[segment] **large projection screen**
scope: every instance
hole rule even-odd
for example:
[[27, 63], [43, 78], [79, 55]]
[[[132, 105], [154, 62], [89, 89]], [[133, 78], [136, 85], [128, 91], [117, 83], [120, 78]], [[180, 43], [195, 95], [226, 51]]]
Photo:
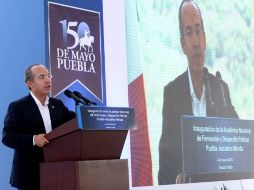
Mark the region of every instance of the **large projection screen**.
[[[167, 0], [125, 0], [125, 7], [126, 36], [127, 52], [128, 76], [129, 85], [141, 75], [143, 76], [144, 91], [146, 103], [147, 117], [147, 127], [149, 138], [152, 168], [152, 185], [158, 185], [159, 155], [159, 141], [161, 136], [162, 124], [163, 90], [166, 85], [187, 70], [188, 64], [186, 57], [181, 48], [178, 15], [178, 10], [182, 0], [169, 1]], [[254, 58], [253, 54], [254, 48], [254, 1], [250, 0], [238, 1], [239, 0], [223, 1], [206, 1], [196, 0], [201, 12], [204, 24], [204, 28], [206, 35], [206, 48], [205, 65], [214, 76], [217, 71], [221, 71], [222, 79], [228, 84], [232, 104], [233, 104], [240, 119], [250, 120], [254, 120], [254, 74]]]

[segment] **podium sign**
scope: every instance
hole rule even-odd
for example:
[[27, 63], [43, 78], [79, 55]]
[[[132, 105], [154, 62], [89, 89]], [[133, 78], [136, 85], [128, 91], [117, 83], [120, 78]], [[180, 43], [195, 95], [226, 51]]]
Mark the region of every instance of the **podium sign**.
[[[246, 120], [223, 118], [194, 117], [190, 116], [182, 116], [181, 122], [182, 138], [183, 173], [190, 175], [204, 174], [225, 173], [248, 173], [253, 175], [254, 171], [254, 121], [250, 120]], [[241, 179], [241, 175], [238, 175], [238, 179]]]
[[134, 127], [135, 121], [135, 112], [133, 108], [121, 107], [98, 107], [82, 106], [78, 106], [77, 108], [78, 126], [80, 129], [87, 130], [128, 130]]

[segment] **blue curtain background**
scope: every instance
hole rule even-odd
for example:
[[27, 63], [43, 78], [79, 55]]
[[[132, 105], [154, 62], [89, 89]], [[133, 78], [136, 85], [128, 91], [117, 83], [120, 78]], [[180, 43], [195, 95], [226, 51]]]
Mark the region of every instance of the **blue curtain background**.
[[[0, 70], [0, 84], [1, 88], [0, 103], [1, 107], [0, 114], [1, 132], [3, 125], [4, 117], [6, 113], [8, 105], [10, 102], [27, 94], [28, 92], [25, 85], [23, 73], [27, 66], [34, 63], [45, 63], [45, 46], [44, 23], [44, 1], [24, 0], [19, 1], [13, 0], [1, 0], [0, 13], [1, 26], [0, 33], [0, 39], [1, 43], [0, 48], [1, 69]], [[14, 189], [9, 186], [9, 179], [11, 170], [13, 151], [1, 143], [0, 146], [0, 154], [1, 158], [0, 165], [0, 189], [5, 190], [9, 190]]]

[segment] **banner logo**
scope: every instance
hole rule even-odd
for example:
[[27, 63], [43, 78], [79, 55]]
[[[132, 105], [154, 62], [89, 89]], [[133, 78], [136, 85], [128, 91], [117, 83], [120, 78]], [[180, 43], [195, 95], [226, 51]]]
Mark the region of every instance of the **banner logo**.
[[52, 96], [57, 96], [63, 92], [67, 88], [71, 90], [79, 90], [98, 104], [105, 104], [105, 88], [104, 53], [102, 28], [102, 21], [100, 16], [100, 12], [69, 6], [51, 2], [48, 3], [49, 49], [49, 62], [51, 72], [54, 76], [52, 91]]
[[[67, 47], [65, 49], [57, 48], [57, 69], [74, 70], [78, 71], [96, 73], [95, 69], [94, 64], [96, 60], [96, 56], [93, 52], [94, 36], [91, 35], [91, 32], [89, 27], [87, 23], [83, 22], [79, 23], [75, 21], [72, 21], [68, 22], [67, 20], [63, 20], [58, 22], [62, 25], [62, 31], [63, 43], [64, 47]], [[68, 35], [74, 39], [72, 43], [73, 44], [68, 44]], [[70, 27], [74, 27], [77, 28], [77, 31], [74, 30]]]

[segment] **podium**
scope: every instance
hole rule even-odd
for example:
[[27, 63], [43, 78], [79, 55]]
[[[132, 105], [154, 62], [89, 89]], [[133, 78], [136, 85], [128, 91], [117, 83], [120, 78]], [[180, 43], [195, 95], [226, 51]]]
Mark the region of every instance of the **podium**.
[[41, 190], [100, 190], [104, 189], [117, 190], [129, 190], [128, 160], [124, 159], [120, 159], [121, 154], [127, 134], [129, 129], [134, 126], [134, 120], [135, 114], [132, 108], [95, 107], [78, 106], [76, 111], [77, 113], [77, 117], [55, 129], [45, 137], [51, 142], [43, 148], [45, 163], [41, 163], [40, 168], [40, 184]]

